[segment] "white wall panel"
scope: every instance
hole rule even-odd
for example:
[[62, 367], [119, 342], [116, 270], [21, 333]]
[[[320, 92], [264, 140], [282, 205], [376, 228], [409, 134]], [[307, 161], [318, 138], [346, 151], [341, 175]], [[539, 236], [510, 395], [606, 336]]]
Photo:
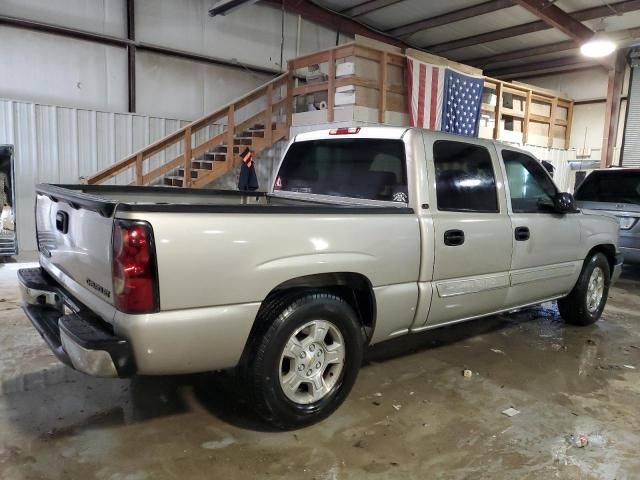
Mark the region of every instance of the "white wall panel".
[[[156, 44], [172, 48], [230, 60], [234, 58], [243, 63], [276, 69], [280, 69], [280, 49], [282, 41], [282, 13], [279, 9], [260, 4], [243, 7], [224, 16], [208, 17], [208, 11], [214, 2], [207, 0], [136, 0], [136, 36], [139, 41]], [[297, 16], [285, 13], [284, 60], [295, 56], [297, 29]]]
[[126, 54], [124, 49], [42, 33], [29, 31], [11, 27], [0, 26], [0, 59], [5, 67], [0, 78], [0, 97], [38, 102], [42, 102], [118, 111], [126, 111], [127, 103]]
[[122, 37], [126, 37], [126, 0], [1, 0], [0, 5], [0, 15], [16, 17], [88, 31]]
[[147, 52], [138, 52], [137, 57], [136, 75], [138, 83], [144, 88], [138, 89], [137, 98], [138, 110], [156, 116], [170, 116], [188, 119], [193, 119], [203, 116], [245, 94], [268, 81], [272, 77], [238, 69], [185, 60]]
[[572, 72], [560, 73], [553, 75], [547, 75], [540, 77], [535, 77], [530, 79], [524, 78], [519, 80], [529, 84], [561, 92], [576, 101], [599, 99], [606, 98], [608, 79], [607, 72], [601, 68], [592, 68], [594, 69], [583, 70]]
[[[14, 145], [15, 162], [17, 231], [20, 249], [35, 250], [35, 229], [33, 221], [33, 213], [36, 184], [41, 182], [60, 183], [80, 183], [80, 178], [93, 174], [136, 150], [186, 125], [185, 121], [144, 116], [67, 108], [0, 99], [0, 144]], [[126, 178], [119, 180], [127, 182], [133, 180], [130, 173]], [[144, 170], [153, 168], [148, 164]]]

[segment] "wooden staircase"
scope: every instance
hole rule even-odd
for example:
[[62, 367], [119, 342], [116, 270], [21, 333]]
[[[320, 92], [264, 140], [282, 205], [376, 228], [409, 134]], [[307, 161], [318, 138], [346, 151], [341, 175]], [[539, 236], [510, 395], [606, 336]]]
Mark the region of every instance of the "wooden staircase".
[[119, 184], [141, 185], [160, 184], [173, 187], [185, 187], [202, 188], [240, 164], [239, 153], [249, 146], [257, 154], [269, 148], [275, 143], [288, 137], [292, 111], [292, 76], [289, 72], [280, 76], [214, 112], [193, 122], [86, 179], [88, 184], [98, 184], [110, 181]]

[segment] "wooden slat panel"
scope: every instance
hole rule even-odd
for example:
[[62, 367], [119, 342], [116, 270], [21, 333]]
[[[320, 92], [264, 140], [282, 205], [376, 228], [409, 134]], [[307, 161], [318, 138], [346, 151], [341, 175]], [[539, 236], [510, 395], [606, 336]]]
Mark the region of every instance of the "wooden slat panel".
[[525, 115], [524, 112], [517, 110], [505, 108], [503, 106], [502, 110], [502, 114], [503, 116], [505, 115], [517, 118], [525, 119]]
[[550, 122], [550, 117], [533, 114], [529, 114], [530, 121], [533, 121], [541, 123], [545, 123], [549, 124]]

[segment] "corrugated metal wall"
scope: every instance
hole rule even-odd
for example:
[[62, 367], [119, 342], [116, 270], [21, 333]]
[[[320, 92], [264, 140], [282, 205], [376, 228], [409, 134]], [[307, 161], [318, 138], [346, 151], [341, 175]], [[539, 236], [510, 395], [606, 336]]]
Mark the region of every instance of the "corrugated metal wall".
[[81, 178], [95, 173], [131, 153], [176, 130], [188, 122], [185, 121], [129, 114], [115, 113], [60, 107], [0, 99], [0, 144], [14, 145], [17, 232], [20, 250], [36, 250], [35, 229], [33, 217], [35, 185], [40, 182], [63, 183], [79, 183]]

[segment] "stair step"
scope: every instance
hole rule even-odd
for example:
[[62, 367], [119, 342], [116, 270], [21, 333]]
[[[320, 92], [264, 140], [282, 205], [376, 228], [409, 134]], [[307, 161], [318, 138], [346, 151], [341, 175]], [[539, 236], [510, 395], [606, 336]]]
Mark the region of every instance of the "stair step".
[[[265, 124], [255, 124], [254, 126], [249, 129], [250, 130], [265, 130]], [[277, 122], [273, 122], [272, 125], [272, 129], [276, 129], [277, 127]]]
[[209, 151], [210, 152], [206, 152], [201, 160], [206, 161], [226, 161], [226, 150], [225, 152], [221, 152]]
[[169, 175], [171, 176], [166, 176], [164, 177], [164, 181], [165, 185], [174, 186], [182, 186], [184, 177], [175, 175]]
[[202, 160], [198, 161], [196, 161], [192, 162], [192, 168], [193, 168], [197, 170], [213, 170], [213, 167], [215, 163], [214, 161]]
[[[191, 178], [198, 178], [198, 170], [200, 169], [194, 168], [192, 166], [191, 174]], [[184, 175], [184, 168], [179, 168], [178, 171], [178, 176], [182, 177], [183, 179]]]
[[237, 137], [235, 138], [234, 139], [234, 145], [238, 145], [251, 146], [252, 144], [252, 138]]
[[250, 129], [243, 132], [242, 132], [240, 136], [244, 138], [264, 138], [265, 134], [265, 130], [263, 129]]
[[[226, 145], [222, 145], [220, 146], [215, 148], [209, 151], [211, 152], [220, 153], [225, 153], [225, 155], [227, 151], [227, 147]], [[233, 149], [233, 153], [240, 153], [240, 146], [234, 146]]]

